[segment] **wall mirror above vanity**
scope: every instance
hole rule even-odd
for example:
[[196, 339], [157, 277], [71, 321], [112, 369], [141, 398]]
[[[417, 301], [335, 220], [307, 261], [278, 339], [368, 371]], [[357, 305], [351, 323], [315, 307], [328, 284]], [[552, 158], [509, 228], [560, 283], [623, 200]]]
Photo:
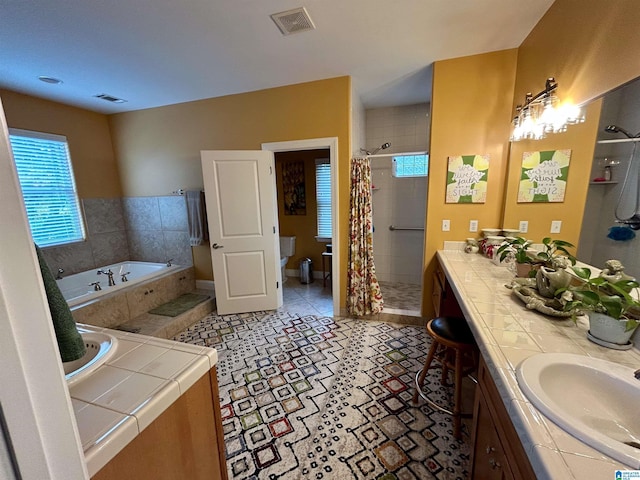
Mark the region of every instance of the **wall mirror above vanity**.
[[[640, 79], [636, 79], [607, 93], [583, 106], [586, 119], [584, 123], [569, 126], [566, 132], [550, 135], [545, 139], [511, 142], [504, 202], [503, 227], [518, 228], [520, 220], [529, 222], [529, 232], [520, 234], [536, 242], [549, 235], [551, 221], [562, 220], [561, 233], [550, 236], [567, 240], [578, 245], [577, 259], [601, 269], [607, 259], [618, 259], [625, 265], [627, 274], [640, 278], [640, 231], [628, 227], [639, 227], [640, 222], [622, 223], [616, 219], [630, 219], [640, 208], [640, 147], [633, 137], [640, 133]], [[518, 191], [523, 164], [523, 155], [530, 152], [569, 149], [571, 156], [565, 198], [561, 203], [527, 203], [518, 201]]]

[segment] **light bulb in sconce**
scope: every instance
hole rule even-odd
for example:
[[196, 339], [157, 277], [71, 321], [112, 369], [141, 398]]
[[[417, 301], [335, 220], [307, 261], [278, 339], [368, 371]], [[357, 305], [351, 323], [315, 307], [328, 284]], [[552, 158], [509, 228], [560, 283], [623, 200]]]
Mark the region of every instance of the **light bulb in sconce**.
[[516, 109], [516, 115], [513, 121], [513, 129], [511, 140], [515, 141], [525, 139], [544, 139], [548, 133], [558, 133], [566, 131], [568, 125], [585, 122], [584, 113], [580, 107], [568, 103], [560, 104], [555, 92], [559, 85], [552, 76], [546, 80], [545, 89], [535, 95], [527, 92], [524, 105], [519, 105]]

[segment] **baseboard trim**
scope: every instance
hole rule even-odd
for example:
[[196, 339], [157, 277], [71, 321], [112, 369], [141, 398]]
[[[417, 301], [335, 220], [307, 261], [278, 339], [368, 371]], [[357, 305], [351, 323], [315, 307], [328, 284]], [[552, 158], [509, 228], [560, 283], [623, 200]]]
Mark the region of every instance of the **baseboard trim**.
[[212, 280], [196, 280], [195, 283], [197, 289], [207, 290], [211, 290], [213, 292], [212, 295], [214, 299], [215, 297], [215, 282]]

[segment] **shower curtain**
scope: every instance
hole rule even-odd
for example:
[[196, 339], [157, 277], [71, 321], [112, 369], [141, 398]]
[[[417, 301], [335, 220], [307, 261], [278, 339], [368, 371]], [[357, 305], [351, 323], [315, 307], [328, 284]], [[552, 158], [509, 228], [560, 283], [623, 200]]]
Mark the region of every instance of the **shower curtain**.
[[347, 312], [351, 315], [358, 316], [381, 313], [383, 306], [383, 301], [379, 284], [376, 277], [373, 253], [373, 236], [372, 225], [371, 170], [369, 157], [356, 157], [351, 160], [350, 215], [350, 240], [348, 274]]

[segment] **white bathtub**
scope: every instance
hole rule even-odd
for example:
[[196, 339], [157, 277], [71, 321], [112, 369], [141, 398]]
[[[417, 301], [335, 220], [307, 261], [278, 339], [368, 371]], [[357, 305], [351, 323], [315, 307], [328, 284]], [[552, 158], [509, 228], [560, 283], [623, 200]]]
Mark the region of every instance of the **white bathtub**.
[[[166, 264], [132, 261], [110, 265], [67, 276], [57, 281], [59, 287], [69, 306], [72, 307], [95, 299], [100, 297], [135, 285], [148, 280], [161, 277], [182, 267], [175, 264], [168, 268]], [[98, 270], [108, 271], [110, 269], [114, 274], [115, 286], [109, 286], [107, 274], [97, 274]], [[97, 291], [90, 284], [94, 282], [100, 282], [101, 290]], [[129, 272], [127, 276], [128, 281], [122, 283], [122, 274]]]

